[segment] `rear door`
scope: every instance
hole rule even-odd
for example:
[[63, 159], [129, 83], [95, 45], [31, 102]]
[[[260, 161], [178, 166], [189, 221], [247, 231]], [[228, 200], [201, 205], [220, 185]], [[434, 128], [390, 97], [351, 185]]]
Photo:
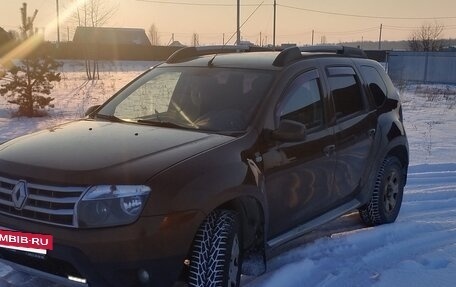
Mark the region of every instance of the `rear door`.
[[368, 168], [368, 157], [373, 145], [373, 139], [376, 132], [376, 115], [375, 110], [371, 109], [365, 90], [362, 87], [361, 81], [352, 65], [340, 65], [336, 66], [326, 66], [325, 70], [327, 77], [332, 101], [334, 106], [335, 118], [336, 153], [337, 159], [334, 182], [334, 192], [335, 196], [333, 200], [340, 203], [346, 201], [352, 197], [357, 191], [364, 169]]

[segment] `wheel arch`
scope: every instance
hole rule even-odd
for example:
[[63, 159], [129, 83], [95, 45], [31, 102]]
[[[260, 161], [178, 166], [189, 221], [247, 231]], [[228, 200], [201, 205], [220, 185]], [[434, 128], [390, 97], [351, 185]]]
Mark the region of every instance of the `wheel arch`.
[[266, 271], [266, 255], [265, 244], [266, 240], [265, 233], [265, 222], [266, 220], [264, 208], [260, 201], [256, 198], [248, 196], [241, 196], [226, 202], [218, 206], [215, 210], [220, 209], [227, 209], [236, 211], [239, 215], [242, 234], [241, 244], [243, 252], [243, 258], [242, 273], [248, 275], [258, 276]]
[[[230, 210], [234, 211], [238, 214], [239, 222], [242, 234], [241, 237], [241, 245], [243, 256], [242, 273], [248, 275], [260, 275], [266, 271], [266, 261], [265, 244], [266, 240], [265, 235], [265, 212], [261, 200], [253, 196], [243, 195], [228, 200], [214, 207], [211, 211], [205, 212], [206, 216], [217, 210]], [[190, 254], [192, 246], [191, 245], [188, 254]]]
[[409, 162], [409, 158], [408, 151], [406, 147], [402, 145], [398, 145], [393, 148], [387, 153], [386, 157], [390, 156], [394, 156], [395, 157], [400, 161], [403, 171], [404, 181], [404, 186], [407, 182], [407, 175]]
[[386, 139], [388, 138], [383, 137], [379, 145], [384, 147], [375, 152], [375, 155], [372, 159], [372, 163], [370, 169], [367, 169], [364, 178], [360, 187], [360, 191], [357, 196], [357, 198], [360, 202], [362, 207], [369, 202], [374, 188], [374, 184], [376, 180], [377, 171], [380, 169], [381, 165], [386, 158], [390, 156], [396, 157], [400, 162], [402, 166], [404, 185], [405, 185], [407, 181], [407, 177], [409, 161], [409, 154], [407, 138], [404, 136], [398, 136], [391, 140]]
[[242, 233], [242, 245], [245, 250], [247, 250], [254, 246], [257, 242], [258, 237], [264, 237], [264, 229], [265, 219], [264, 212], [263, 208], [261, 204], [256, 198], [247, 196], [242, 196], [230, 200], [218, 206], [213, 210], [222, 209], [227, 209], [235, 211], [239, 214]]

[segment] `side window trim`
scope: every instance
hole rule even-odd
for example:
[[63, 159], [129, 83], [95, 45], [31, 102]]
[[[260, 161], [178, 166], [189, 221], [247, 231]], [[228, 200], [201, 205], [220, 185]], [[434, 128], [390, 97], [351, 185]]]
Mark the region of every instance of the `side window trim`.
[[333, 90], [330, 84], [332, 78], [347, 76], [352, 76], [354, 79], [359, 90], [363, 107], [355, 113], [349, 114], [342, 117], [336, 118], [336, 123], [340, 123], [349, 120], [362, 114], [367, 113], [370, 105], [367, 98], [363, 87], [362, 86], [362, 82], [359, 75], [352, 66], [346, 65], [341, 65], [339, 66], [329, 66], [325, 67], [327, 77], [329, 86], [329, 92], [331, 100], [333, 104], [334, 109], [334, 113], [337, 113], [337, 109], [336, 104], [334, 97]]
[[326, 68], [326, 72], [328, 76], [328, 77], [341, 76], [347, 75], [351, 75], [355, 76], [356, 74], [355, 70], [351, 67], [347, 66], [330, 66]]
[[[292, 96], [289, 92], [298, 79], [304, 82], [316, 80], [318, 86], [318, 90], [322, 107], [322, 114], [321, 112], [322, 120], [322, 124], [317, 128], [320, 128], [325, 125], [326, 119], [325, 115], [326, 109], [324, 100], [324, 96], [322, 88], [322, 82], [320, 79], [320, 73], [318, 67], [313, 68], [305, 71], [297, 75], [292, 79], [284, 90], [282, 95], [276, 106], [274, 114], [275, 116], [275, 123], [277, 127], [280, 122], [281, 113], [285, 107], [288, 101]], [[315, 130], [313, 128], [309, 130]]]

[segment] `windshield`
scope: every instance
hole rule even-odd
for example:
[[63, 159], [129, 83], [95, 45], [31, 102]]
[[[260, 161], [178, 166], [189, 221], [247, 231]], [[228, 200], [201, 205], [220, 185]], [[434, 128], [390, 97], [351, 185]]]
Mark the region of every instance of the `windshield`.
[[212, 131], [242, 131], [246, 129], [262, 97], [264, 97], [272, 81], [273, 74], [268, 71], [204, 67], [199, 68], [183, 67], [160, 67], [154, 69], [137, 79], [106, 104], [95, 116], [105, 119], [115, 119], [125, 121], [178, 128], [197, 129]]

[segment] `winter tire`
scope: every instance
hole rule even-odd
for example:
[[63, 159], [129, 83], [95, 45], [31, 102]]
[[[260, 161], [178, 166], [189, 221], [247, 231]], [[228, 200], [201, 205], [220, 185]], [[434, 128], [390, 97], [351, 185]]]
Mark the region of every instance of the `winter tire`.
[[228, 210], [217, 210], [208, 215], [198, 230], [194, 240], [189, 269], [189, 277], [188, 281], [190, 287], [235, 287], [239, 286], [242, 261], [238, 218], [235, 212]]
[[383, 162], [378, 171], [372, 196], [368, 204], [359, 210], [361, 218], [366, 225], [373, 226], [394, 222], [398, 215], [402, 203], [404, 184], [404, 177], [400, 161], [395, 157], [387, 157]]

